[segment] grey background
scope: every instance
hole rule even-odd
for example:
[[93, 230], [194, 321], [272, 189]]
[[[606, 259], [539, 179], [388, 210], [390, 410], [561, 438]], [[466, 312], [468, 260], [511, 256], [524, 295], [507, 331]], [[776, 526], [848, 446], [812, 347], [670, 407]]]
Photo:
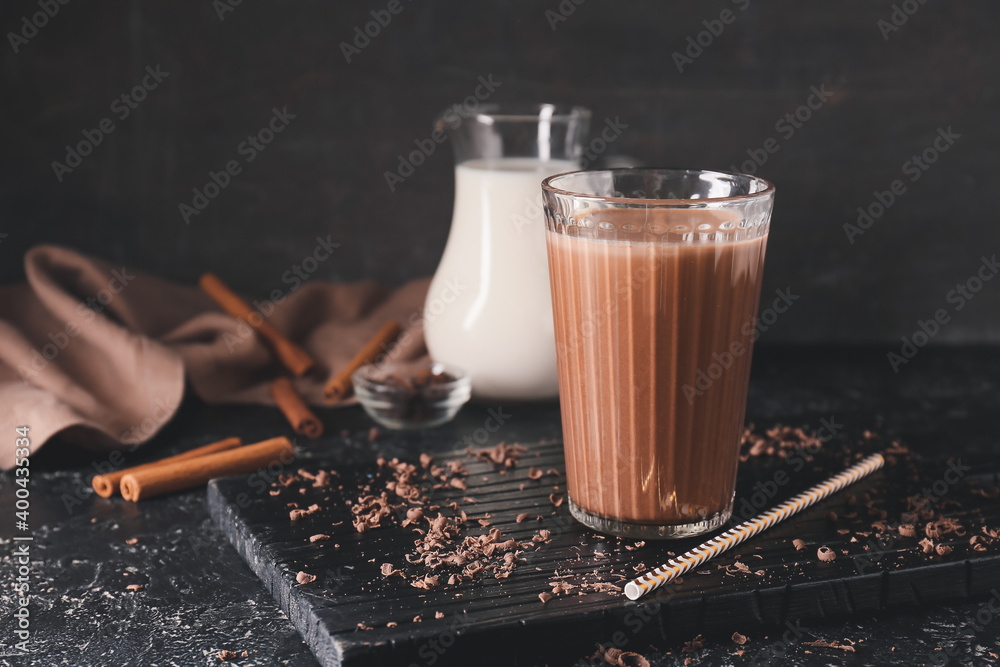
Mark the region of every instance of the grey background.
[[[896, 342], [943, 307], [953, 316], [933, 342], [1000, 342], [1000, 280], [989, 282], [960, 312], [947, 302], [947, 292], [976, 273], [981, 257], [1000, 251], [1000, 233], [992, 200], [998, 185], [1000, 43], [995, 36], [1000, 4], [981, 1], [909, 3], [917, 11], [885, 39], [877, 23], [903, 2], [800, 3], [787, 0], [665, 3], [657, 1], [561, 3], [574, 11], [552, 29], [547, 11], [559, 12], [560, 2], [457, 2], [400, 0], [403, 9], [348, 65], [339, 47], [386, 2], [242, 2], [220, 18], [211, 1], [68, 3], [15, 54], [8, 35], [39, 9], [35, 1], [9, 0], [0, 9], [0, 234], [0, 283], [22, 280], [22, 253], [37, 242], [60, 243], [178, 281], [192, 282], [207, 269], [254, 297], [285, 286], [280, 276], [312, 251], [320, 234], [343, 245], [314, 275], [327, 280], [374, 279], [393, 284], [434, 272], [450, 225], [453, 159], [445, 143], [392, 194], [383, 176], [430, 131], [436, 114], [472, 93], [481, 74], [502, 82], [491, 102], [546, 101], [583, 104], [593, 109], [595, 126], [616, 116], [629, 127], [605, 154], [631, 155], [650, 165], [729, 169], [773, 136], [780, 147], [757, 172], [778, 186], [762, 304], [784, 287], [802, 298], [763, 335], [766, 342]], [[297, 118], [188, 225], [177, 208], [231, 159], [246, 136], [264, 127], [276, 106]], [[907, 192], [852, 246], [842, 228], [895, 179], [905, 180]], [[107, 116], [116, 129], [60, 184], [50, 165]], [[901, 165], [949, 126], [962, 136], [916, 183], [903, 174]], [[170, 74], [124, 121], [113, 115], [110, 103], [142, 80], [146, 66], [159, 66]], [[727, 8], [736, 18], [680, 73], [671, 58]], [[774, 126], [822, 84], [835, 94], [787, 140]]]

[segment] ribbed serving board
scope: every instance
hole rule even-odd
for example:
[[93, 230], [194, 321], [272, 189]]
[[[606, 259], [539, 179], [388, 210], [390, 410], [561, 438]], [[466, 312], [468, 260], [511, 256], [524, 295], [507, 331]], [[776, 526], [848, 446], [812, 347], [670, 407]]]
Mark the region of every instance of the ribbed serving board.
[[[597, 642], [613, 641], [640, 650], [651, 643], [663, 648], [701, 634], [745, 632], [766, 626], [915, 605], [986, 597], [1000, 585], [1000, 544], [978, 553], [968, 546], [968, 536], [947, 541], [955, 547], [947, 556], [921, 554], [916, 539], [895, 536], [892, 544], [881, 546], [856, 532], [869, 530], [873, 518], [863, 509], [852, 521], [842, 493], [762, 534], [668, 587], [656, 598], [630, 602], [620, 593], [563, 594], [543, 604], [537, 594], [548, 590], [556, 570], [572, 584], [599, 576], [623, 586], [619, 573], [632, 572], [637, 564], [656, 565], [702, 540], [652, 542], [632, 551], [633, 542], [598, 536], [571, 520], [565, 504], [555, 509], [549, 497], [555, 483], [565, 492], [563, 476], [529, 480], [529, 467], [563, 470], [561, 443], [525, 444], [528, 448], [517, 467], [505, 469], [471, 457], [464, 451], [434, 457], [437, 464], [457, 458], [469, 471], [466, 491], [437, 492], [441, 505], [453, 498], [472, 516], [490, 515], [491, 526], [470, 528], [469, 535], [499, 528], [505, 539], [529, 540], [541, 527], [551, 531], [552, 542], [519, 555], [523, 559], [510, 577], [420, 590], [398, 577], [382, 578], [379, 567], [386, 561], [414, 573], [423, 571], [405, 562], [417, 535], [397, 524], [359, 534], [353, 529], [348, 501], [357, 499], [357, 483], [376, 480], [377, 466], [339, 470], [335, 462], [308, 462], [306, 470], [338, 470], [333, 487], [284, 490], [278, 497], [262, 491], [259, 481], [240, 477], [212, 481], [208, 496], [211, 513], [239, 553], [270, 590], [323, 665], [560, 664], [570, 655], [589, 656]], [[851, 458], [824, 452], [798, 473], [780, 457], [758, 457], [741, 465], [736, 508], [782, 471], [790, 478], [766, 501], [769, 507], [840, 470]], [[903, 499], [944, 474], [948, 466], [940, 461], [921, 465], [893, 464], [850, 490], [859, 497], [868, 492], [876, 508], [886, 509], [891, 523], [905, 507]], [[990, 489], [997, 482], [996, 469], [978, 465], [947, 492], [962, 504], [946, 511], [973, 526], [1000, 527], [1000, 502], [969, 492], [968, 482]], [[304, 509], [315, 502], [321, 510], [293, 524], [286, 503], [294, 501]], [[815, 550], [824, 545], [838, 551], [837, 560], [819, 563]], [[295, 581], [300, 570], [317, 576], [317, 581], [303, 585]], [[516, 517], [523, 513], [544, 518], [517, 524]], [[329, 541], [309, 542], [310, 535], [328, 533]], [[807, 544], [800, 552], [791, 545], [796, 537]], [[733, 565], [738, 560], [751, 570], [743, 573]]]

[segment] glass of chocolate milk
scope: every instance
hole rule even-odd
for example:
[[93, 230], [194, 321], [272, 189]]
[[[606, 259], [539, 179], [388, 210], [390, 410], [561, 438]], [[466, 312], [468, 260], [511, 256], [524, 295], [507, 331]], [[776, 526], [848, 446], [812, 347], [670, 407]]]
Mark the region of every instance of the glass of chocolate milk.
[[775, 189], [769, 182], [751, 176], [710, 171], [655, 169], [614, 169], [569, 172], [542, 181], [570, 509], [575, 518], [597, 531], [636, 538], [666, 538], [698, 535], [722, 525], [731, 516], [765, 250]]

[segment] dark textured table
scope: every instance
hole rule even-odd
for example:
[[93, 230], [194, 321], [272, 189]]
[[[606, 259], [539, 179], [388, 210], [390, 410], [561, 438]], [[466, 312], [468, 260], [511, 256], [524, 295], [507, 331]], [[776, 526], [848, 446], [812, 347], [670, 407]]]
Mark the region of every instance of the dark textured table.
[[[316, 665], [315, 660], [267, 592], [208, 518], [203, 489], [137, 504], [100, 499], [88, 490], [94, 467], [104, 461], [54, 443], [32, 460], [31, 656], [12, 656], [13, 603], [7, 593], [0, 600], [0, 664], [77, 665], [214, 665], [220, 648], [250, 652], [239, 664]], [[992, 348], [924, 349], [896, 375], [886, 361], [886, 350], [865, 348], [760, 348], [755, 361], [747, 419], [763, 426], [778, 422], [817, 428], [821, 419], [834, 419], [852, 434], [874, 427], [925, 455], [949, 453], [972, 463], [994, 457], [1000, 446], [996, 420], [1000, 412], [1000, 350]], [[654, 665], [684, 664], [687, 659], [702, 665], [795, 664], [994, 664], [1000, 653], [1000, 601], [958, 604], [781, 628], [750, 638], [741, 657], [729, 640], [711, 639], [695, 653], [682, 653], [680, 646], [628, 647], [645, 653]], [[359, 408], [322, 411], [329, 435], [316, 443], [303, 443], [306, 455], [334, 455], [346, 463], [368, 460], [374, 452], [411, 457], [419, 452], [559, 436], [558, 411], [554, 404], [469, 404], [454, 423], [428, 432], [407, 435], [386, 433], [373, 444], [367, 437], [371, 424]], [[151, 443], [137, 451], [129, 462], [142, 462], [234, 433], [250, 440], [288, 432], [277, 410], [242, 407], [210, 407], [189, 399], [179, 416]], [[13, 516], [2, 523], [4, 582], [14, 578]], [[0, 508], [14, 508], [13, 476], [0, 475]], [[812, 640], [855, 641], [854, 652], [805, 645]], [[491, 412], [506, 415], [500, 428], [489, 435], [483, 427]], [[588, 664], [589, 655], [566, 654], [564, 664]], [[533, 665], [531, 647], [525, 646], [523, 665]], [[613, 643], [610, 637], [593, 637], [593, 643]], [[134, 582], [144, 586], [138, 593], [125, 589]], [[436, 659], [436, 664], [448, 664], [446, 651]]]

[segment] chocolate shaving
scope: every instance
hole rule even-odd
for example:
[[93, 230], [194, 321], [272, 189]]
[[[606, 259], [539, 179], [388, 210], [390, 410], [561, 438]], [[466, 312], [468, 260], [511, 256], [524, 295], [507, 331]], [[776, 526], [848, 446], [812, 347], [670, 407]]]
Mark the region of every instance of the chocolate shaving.
[[744, 645], [748, 640], [747, 636], [745, 636], [737, 632], [734, 632], [731, 638], [733, 642], [739, 645]]
[[395, 569], [391, 563], [383, 563], [380, 567], [381, 575], [387, 578], [393, 576], [397, 576], [405, 578], [405, 574], [400, 570]]
[[836, 641], [832, 642], [828, 642], [821, 640], [816, 640], [812, 641], [803, 641], [802, 644], [809, 646], [825, 648], [831, 648], [838, 649], [850, 652], [855, 652], [853, 645], [847, 644], [841, 644]]
[[303, 571], [299, 571], [296, 576], [297, 583], [302, 584], [306, 584], [314, 582], [317, 578], [316, 576], [307, 573]]
[[692, 653], [704, 647], [704, 641], [703, 636], [699, 634], [691, 640], [685, 642], [682, 648], [682, 653]]
[[817, 556], [819, 560], [825, 562], [829, 562], [835, 560], [836, 554], [833, 550], [826, 546], [821, 546], [817, 551]]

